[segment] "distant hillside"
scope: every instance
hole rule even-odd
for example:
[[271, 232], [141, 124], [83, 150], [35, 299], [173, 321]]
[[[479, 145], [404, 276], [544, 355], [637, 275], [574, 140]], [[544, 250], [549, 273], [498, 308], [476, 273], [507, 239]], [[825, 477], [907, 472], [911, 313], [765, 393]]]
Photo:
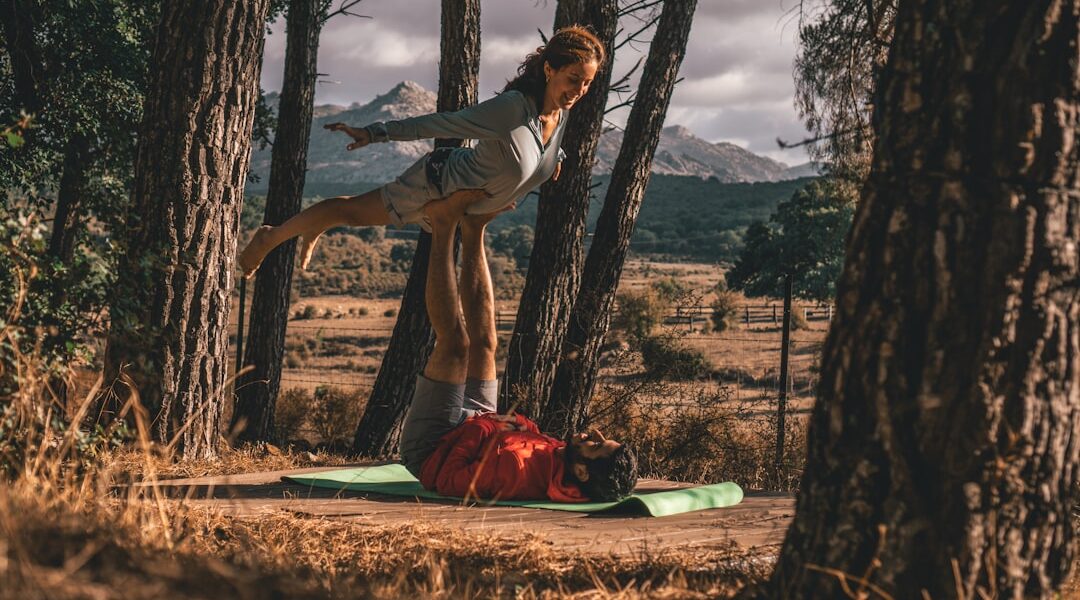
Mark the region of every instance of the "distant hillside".
[[[336, 184], [382, 183], [392, 180], [432, 147], [430, 140], [376, 144], [350, 152], [344, 149], [350, 140], [344, 134], [329, 132], [322, 126], [338, 121], [358, 126], [378, 121], [393, 120], [435, 112], [436, 94], [411, 81], [405, 81], [366, 104], [315, 106], [312, 133], [309, 147], [307, 183], [311, 185]], [[712, 143], [698, 137], [685, 127], [673, 124], [663, 130], [652, 166], [654, 174], [690, 176], [727, 182], [781, 181], [816, 174], [816, 167], [810, 163], [792, 167], [729, 143]], [[594, 175], [609, 174], [618, 152], [623, 132], [612, 130], [602, 135], [598, 147]], [[265, 192], [270, 168], [270, 146], [253, 152], [250, 169], [260, 180], [250, 188], [255, 192]], [[268, 106], [276, 110], [278, 95], [273, 92], [266, 97]]]
[[[631, 244], [631, 251], [653, 255], [667, 255], [673, 258], [713, 261], [734, 261], [742, 247], [745, 228], [753, 221], [767, 221], [778, 203], [787, 199], [810, 178], [777, 182], [729, 183], [684, 176], [652, 175]], [[531, 194], [513, 211], [500, 216], [489, 227], [492, 234], [521, 225], [535, 226], [537, 207], [537, 194]], [[308, 184], [306, 193], [314, 198], [356, 194], [375, 188], [378, 184], [367, 182], [354, 184]], [[596, 187], [588, 218], [588, 231], [594, 230], [610, 177], [603, 174], [594, 178]], [[244, 229], [253, 229], [260, 218], [245, 208]], [[387, 237], [398, 235], [389, 230]], [[261, 204], [249, 203], [253, 207]]]

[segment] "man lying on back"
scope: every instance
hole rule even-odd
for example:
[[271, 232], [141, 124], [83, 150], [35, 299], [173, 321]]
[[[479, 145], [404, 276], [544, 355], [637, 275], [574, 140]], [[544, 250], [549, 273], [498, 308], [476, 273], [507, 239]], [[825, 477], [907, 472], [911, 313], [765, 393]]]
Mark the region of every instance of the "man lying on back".
[[[485, 226], [495, 215], [465, 215], [465, 208], [479, 197], [480, 192], [462, 191], [424, 207], [432, 228], [432, 244], [426, 284], [426, 304], [437, 342], [423, 374], [418, 378], [412, 402], [402, 429], [401, 451], [404, 464], [426, 488], [450, 496], [508, 500], [547, 499], [560, 502], [613, 501], [630, 494], [637, 480], [636, 456], [627, 447], [596, 432], [573, 434], [566, 442], [541, 433], [533, 422], [521, 415], [496, 415], [497, 388], [495, 354], [497, 342], [493, 291], [483, 243]], [[461, 225], [461, 283], [455, 275], [453, 252], [454, 232]]]

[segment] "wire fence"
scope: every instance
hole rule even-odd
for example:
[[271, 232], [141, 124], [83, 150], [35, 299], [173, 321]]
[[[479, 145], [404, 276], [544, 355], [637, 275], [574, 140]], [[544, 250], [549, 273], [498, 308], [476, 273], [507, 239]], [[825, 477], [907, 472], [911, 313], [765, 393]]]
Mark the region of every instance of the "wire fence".
[[[780, 369], [782, 308], [775, 328], [773, 324], [774, 304], [747, 304], [740, 306], [738, 329], [719, 332], [709, 331], [708, 307], [685, 307], [664, 316], [664, 329], [684, 346], [701, 351], [711, 366], [709, 378], [734, 388], [736, 398], [748, 398], [761, 393], [774, 393], [780, 389]], [[362, 326], [338, 324], [335, 319], [324, 319], [325, 323], [307, 324], [309, 320], [288, 321], [286, 332], [287, 347], [314, 346], [298, 358], [295, 351], [287, 351], [281, 379], [283, 387], [302, 387], [335, 386], [360, 391], [373, 385], [384, 350], [393, 332], [393, 326]], [[828, 321], [833, 314], [830, 307], [808, 307], [804, 319], [812, 328], [793, 332], [790, 338], [788, 395], [796, 399], [812, 398], [817, 381], [817, 367]], [[507, 337], [517, 315], [511, 311], [498, 311], [497, 317], [502, 335]], [[236, 353], [236, 335], [231, 338], [231, 352]], [[238, 323], [231, 323], [230, 331], [236, 333]], [[672, 407], [684, 406], [673, 402]]]

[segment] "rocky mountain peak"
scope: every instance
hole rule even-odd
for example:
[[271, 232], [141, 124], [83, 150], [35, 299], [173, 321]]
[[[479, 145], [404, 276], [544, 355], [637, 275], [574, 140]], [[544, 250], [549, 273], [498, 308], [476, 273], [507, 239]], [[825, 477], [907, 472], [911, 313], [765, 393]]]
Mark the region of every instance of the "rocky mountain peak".
[[[356, 103], [349, 106], [321, 105], [315, 107], [311, 139], [309, 144], [307, 181], [314, 183], [386, 182], [392, 180], [432, 148], [430, 140], [377, 144], [352, 152], [343, 151], [346, 141], [344, 135], [323, 130], [323, 124], [339, 121], [355, 126], [363, 126], [378, 121], [396, 120], [436, 112], [437, 94], [412, 81], [403, 81], [364, 105]], [[690, 129], [680, 125], [664, 127], [652, 166], [652, 173], [713, 178], [723, 182], [777, 181], [799, 177], [818, 169], [813, 164], [792, 167], [729, 143], [712, 143], [694, 135]], [[614, 129], [602, 135], [597, 148], [595, 174], [609, 173], [618, 154], [623, 133]], [[250, 169], [264, 181], [269, 181], [270, 147], [253, 153]], [[276, 105], [277, 93], [266, 94], [268, 102]]]

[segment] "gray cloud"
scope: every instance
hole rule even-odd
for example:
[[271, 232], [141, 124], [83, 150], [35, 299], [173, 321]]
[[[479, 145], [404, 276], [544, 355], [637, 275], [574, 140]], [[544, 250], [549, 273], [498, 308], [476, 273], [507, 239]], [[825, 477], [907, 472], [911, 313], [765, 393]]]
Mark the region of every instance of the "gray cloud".
[[[808, 160], [803, 150], [779, 150], [775, 138], [800, 139], [804, 131], [793, 106], [792, 59], [795, 53], [794, 22], [789, 10], [795, 0], [700, 0], [680, 75], [684, 78], [673, 97], [666, 123], [685, 125], [701, 137], [714, 142], [731, 141], [754, 152], [793, 164]], [[357, 9], [372, 19], [338, 16], [326, 25], [321, 38], [319, 72], [327, 74], [317, 89], [317, 102], [344, 104], [369, 101], [404, 79], [414, 80], [429, 89], [437, 88], [440, 12], [437, 0], [365, 0]], [[550, 31], [556, 4], [555, 0], [489, 0], [483, 3], [481, 20], [482, 56], [480, 79], [481, 99], [489, 97], [511, 77], [522, 58], [541, 42], [537, 29]], [[261, 85], [268, 90], [280, 89], [284, 51], [284, 20], [280, 20], [267, 40]], [[647, 44], [637, 44], [639, 52], [626, 45], [616, 55], [615, 77], [625, 73], [647, 49]], [[628, 112], [624, 109], [608, 115], [610, 122], [621, 126]], [[627, 31], [637, 29], [636, 21], [622, 24]]]

